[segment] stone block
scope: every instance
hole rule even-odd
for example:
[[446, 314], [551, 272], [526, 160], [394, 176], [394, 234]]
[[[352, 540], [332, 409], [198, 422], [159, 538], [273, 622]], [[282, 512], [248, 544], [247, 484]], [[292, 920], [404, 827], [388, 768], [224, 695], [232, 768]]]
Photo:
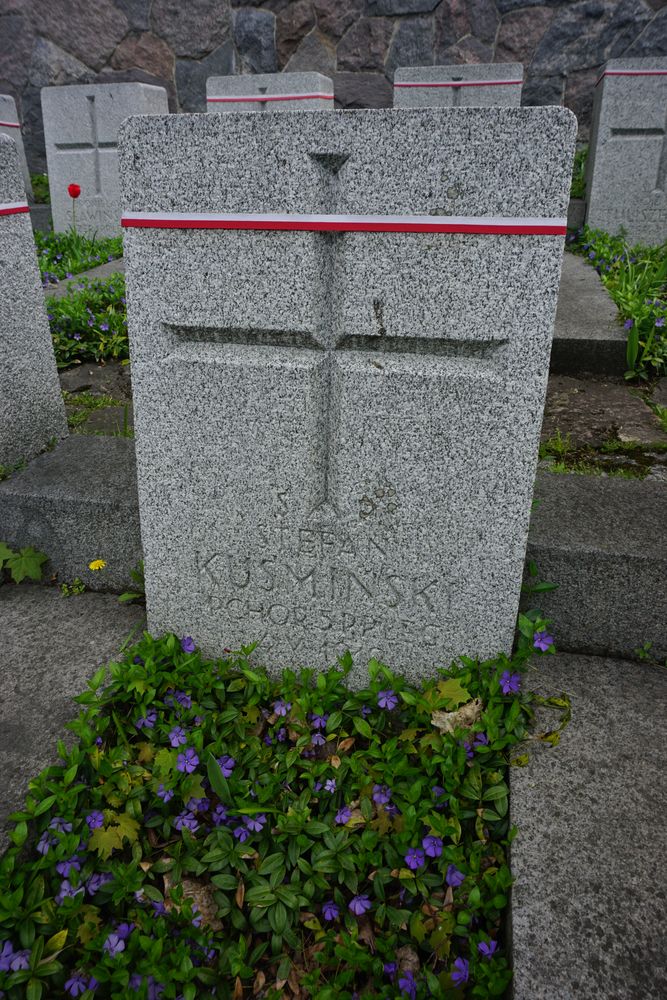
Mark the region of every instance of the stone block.
[[0, 134], [4, 134], [15, 142], [18, 154], [21, 172], [24, 181], [25, 193], [31, 200], [33, 195], [30, 174], [25, 154], [22, 132], [15, 101], [10, 95], [0, 94]]
[[590, 148], [587, 164], [587, 221], [590, 226], [616, 235], [623, 227], [630, 242], [660, 244], [667, 235], [667, 57], [656, 57], [649, 59], [614, 59], [607, 63], [596, 85]]
[[214, 113], [244, 111], [248, 112], [311, 110], [333, 110], [334, 85], [330, 78], [316, 72], [288, 72], [265, 74], [209, 77], [206, 84], [207, 110]]
[[488, 656], [512, 646], [558, 287], [576, 122], [564, 108], [390, 111], [132, 118], [121, 129], [121, 167], [139, 488], [150, 628], [191, 633], [208, 653], [257, 639], [259, 660], [274, 668], [301, 663], [321, 668], [349, 648], [356, 661], [355, 683], [363, 683], [368, 659], [375, 655], [416, 678], [463, 652]]
[[58, 380], [55, 358], [44, 302], [30, 218], [16, 144], [4, 135], [0, 135], [0, 285], [2, 292], [0, 299], [0, 465], [9, 465], [34, 456], [53, 438], [60, 439], [68, 433]]
[[455, 107], [518, 107], [521, 102], [523, 67], [517, 63], [476, 63], [464, 65], [450, 65], [407, 67], [398, 68], [394, 75], [394, 108]]
[[[60, 582], [81, 578], [89, 590], [125, 590], [131, 583], [130, 573], [142, 557], [139, 528], [134, 441], [123, 437], [87, 436], [75, 434], [51, 451], [39, 456], [27, 468], [0, 483], [0, 538], [15, 548], [31, 544], [49, 557], [47, 571], [58, 576]], [[99, 557], [107, 562], [106, 569], [97, 572], [89, 570], [89, 563]]]
[[165, 114], [168, 110], [168, 100], [165, 88], [139, 83], [117, 83], [113, 84], [90, 84], [42, 88], [41, 97], [52, 213], [54, 231], [67, 231], [72, 225], [72, 201], [67, 190], [70, 183], [80, 184], [82, 194], [76, 201], [76, 230], [87, 235], [108, 236], [120, 234], [117, 138], [120, 123], [132, 114]]

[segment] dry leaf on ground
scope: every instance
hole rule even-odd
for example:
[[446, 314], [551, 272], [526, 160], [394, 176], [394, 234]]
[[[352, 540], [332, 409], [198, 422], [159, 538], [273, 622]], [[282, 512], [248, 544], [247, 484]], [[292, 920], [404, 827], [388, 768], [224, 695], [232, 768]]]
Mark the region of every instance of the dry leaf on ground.
[[470, 728], [480, 719], [484, 703], [479, 699], [469, 701], [454, 712], [446, 712], [439, 710], [434, 711], [431, 716], [431, 724], [437, 728], [441, 733], [452, 733], [458, 728]]

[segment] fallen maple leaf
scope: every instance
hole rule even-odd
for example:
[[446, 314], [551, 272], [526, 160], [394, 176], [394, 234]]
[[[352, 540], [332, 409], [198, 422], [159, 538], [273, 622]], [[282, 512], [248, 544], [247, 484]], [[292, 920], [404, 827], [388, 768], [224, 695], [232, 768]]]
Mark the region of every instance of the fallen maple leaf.
[[468, 702], [454, 712], [446, 712], [436, 709], [431, 716], [431, 724], [437, 728], [441, 733], [453, 733], [458, 728], [470, 728], [480, 719], [483, 706], [481, 699], [475, 699]]

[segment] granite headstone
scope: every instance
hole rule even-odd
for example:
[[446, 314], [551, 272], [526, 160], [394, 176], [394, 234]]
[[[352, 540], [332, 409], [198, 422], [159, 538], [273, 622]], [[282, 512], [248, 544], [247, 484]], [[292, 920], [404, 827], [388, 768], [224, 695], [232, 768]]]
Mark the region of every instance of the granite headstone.
[[10, 95], [0, 94], [0, 134], [6, 135], [16, 143], [20, 166], [24, 182], [25, 192], [30, 199], [33, 195], [30, 174], [25, 154], [22, 132], [15, 101]]
[[629, 241], [660, 245], [667, 237], [667, 56], [648, 59], [631, 58], [610, 60], [606, 65], [595, 87], [592, 129], [587, 166], [587, 224], [616, 235], [623, 227]]
[[331, 78], [316, 72], [283, 73], [211, 77], [207, 79], [207, 112], [265, 111], [332, 110], [334, 105], [334, 88]]
[[73, 205], [67, 187], [74, 182], [82, 189], [75, 206], [75, 227], [84, 235], [111, 236], [120, 234], [120, 201], [118, 175], [117, 135], [121, 122], [131, 114], [165, 114], [168, 110], [167, 94], [164, 88], [140, 83], [115, 83], [109, 84], [74, 85], [42, 88], [41, 94], [53, 227], [56, 232], [67, 231], [73, 224]]
[[453, 107], [493, 107], [497, 106], [516, 107], [520, 106], [523, 78], [523, 66], [519, 63], [450, 65], [397, 68], [394, 75], [394, 108]]
[[511, 647], [518, 604], [562, 256], [576, 122], [570, 111], [554, 107], [534, 109], [302, 112], [295, 116], [233, 114], [128, 120], [121, 129], [120, 153], [140, 504], [149, 627], [192, 635], [209, 654], [257, 640], [259, 660], [274, 668], [300, 663], [322, 668], [348, 648], [356, 660], [355, 684], [364, 683], [368, 658], [376, 656], [416, 677], [464, 652], [485, 657]]
[[67, 426], [36, 257], [35, 246], [16, 144], [4, 135], [0, 135], [0, 285], [2, 292], [0, 299], [0, 465], [8, 466], [33, 457], [54, 438], [58, 439], [67, 436]]

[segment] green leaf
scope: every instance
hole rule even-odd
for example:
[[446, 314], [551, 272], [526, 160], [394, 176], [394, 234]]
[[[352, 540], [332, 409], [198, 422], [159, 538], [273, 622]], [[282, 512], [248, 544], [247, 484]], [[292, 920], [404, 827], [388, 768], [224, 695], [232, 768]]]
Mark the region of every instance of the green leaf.
[[13, 581], [18, 584], [27, 578], [38, 581], [42, 578], [42, 565], [47, 561], [48, 557], [30, 546], [21, 549], [19, 553], [14, 553], [5, 563], [10, 570]]
[[482, 797], [484, 801], [493, 801], [505, 797], [509, 794], [509, 790], [505, 782], [500, 782], [500, 783], [490, 787], [484, 793]]
[[471, 696], [467, 690], [463, 687], [459, 678], [448, 678], [450, 679], [440, 681], [437, 685], [437, 691], [440, 697], [448, 702], [451, 708], [455, 708], [471, 700]]
[[116, 822], [119, 832], [122, 838], [127, 839], [130, 843], [134, 843], [138, 838], [140, 826], [136, 820], [125, 811], [117, 817]]
[[101, 828], [94, 829], [89, 841], [89, 849], [97, 851], [101, 859], [105, 860], [109, 858], [113, 850], [122, 848], [122, 839], [119, 828], [115, 825], [107, 829]]
[[176, 756], [175, 752], [167, 748], [162, 748], [156, 755], [153, 764], [153, 769], [159, 777], [166, 777], [174, 769], [176, 762]]
[[10, 837], [13, 843], [19, 848], [24, 843], [27, 838], [28, 829], [26, 821], [20, 821], [10, 833]]
[[355, 717], [353, 721], [354, 728], [356, 729], [359, 734], [367, 739], [372, 739], [372, 731], [368, 722], [362, 718]]
[[329, 716], [326, 727], [326, 732], [331, 733], [337, 731], [341, 726], [343, 717], [341, 711], [334, 711]]
[[50, 937], [47, 941], [45, 947], [46, 953], [50, 953], [60, 951], [64, 946], [67, 939], [68, 933], [67, 929], [63, 929]]
[[7, 546], [5, 542], [0, 542], [0, 570], [4, 563], [8, 561], [8, 559], [15, 555], [14, 551]]
[[37, 979], [31, 978], [27, 985], [26, 994], [26, 1000], [41, 1000], [43, 989], [43, 984]]
[[212, 753], [210, 753], [207, 765], [207, 774], [211, 786], [220, 799], [224, 802], [230, 802], [230, 794], [228, 781], [223, 775], [221, 769]]

